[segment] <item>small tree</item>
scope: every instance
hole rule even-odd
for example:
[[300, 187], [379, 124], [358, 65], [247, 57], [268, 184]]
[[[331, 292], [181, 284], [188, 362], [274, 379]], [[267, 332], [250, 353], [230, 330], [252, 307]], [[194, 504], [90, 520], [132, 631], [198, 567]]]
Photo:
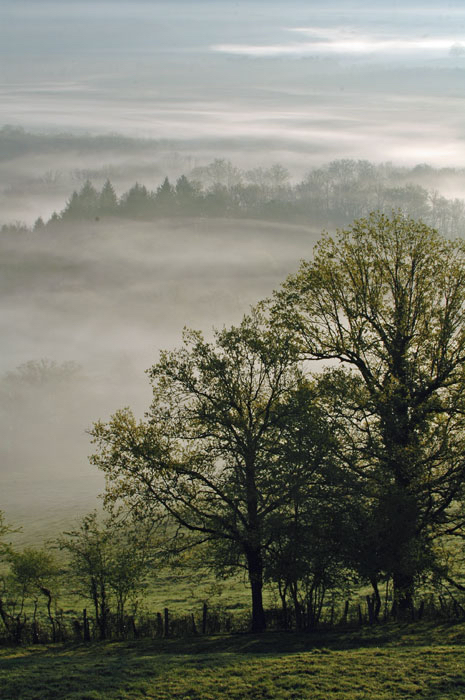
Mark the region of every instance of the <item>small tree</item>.
[[3, 541], [5, 536], [15, 531], [6, 523], [3, 511], [0, 511], [0, 566], [3, 565], [0, 571], [0, 617], [8, 633], [12, 634], [12, 626], [13, 620], [9, 612], [9, 601], [7, 581], [8, 575], [5, 565], [12, 553], [11, 545]]
[[91, 600], [94, 607], [95, 618], [101, 639], [105, 639], [108, 631], [109, 605], [108, 566], [109, 533], [102, 530], [98, 522], [97, 514], [94, 512], [84, 517], [78, 530], [67, 532], [57, 542], [60, 549], [65, 550], [71, 555], [70, 568], [74, 581], [78, 584], [77, 593], [83, 597]]
[[5, 536], [14, 532], [12, 527], [6, 523], [4, 513], [0, 509], [0, 562], [2, 561], [9, 550], [9, 545], [3, 541]]
[[150, 218], [154, 211], [154, 199], [145, 186], [136, 182], [134, 186], [130, 188], [130, 190], [122, 196], [119, 209], [124, 215], [139, 219]]
[[172, 216], [175, 212], [176, 196], [175, 198], [176, 191], [169, 181], [168, 177], [165, 177], [164, 181], [157, 189], [155, 196], [155, 201], [156, 211], [159, 215], [166, 216]]
[[27, 602], [32, 603], [33, 607], [32, 627], [33, 641], [38, 642], [38, 630], [37, 615], [40, 596], [45, 597], [47, 609], [47, 614], [52, 630], [52, 640], [56, 642], [56, 624], [52, 609], [52, 602], [56, 596], [56, 588], [59, 571], [58, 566], [51, 552], [44, 549], [34, 549], [29, 547], [17, 552], [12, 552], [9, 557], [11, 568], [10, 580], [16, 590], [19, 608], [16, 612], [16, 621], [19, 628], [22, 615], [25, 624], [27, 618], [25, 608]]
[[97, 213], [99, 205], [99, 195], [97, 191], [90, 181], [87, 179], [79, 192], [74, 191], [67, 203], [65, 208], [61, 213], [62, 220], [76, 220], [93, 218]]
[[45, 225], [43, 220], [42, 217], [38, 217], [35, 222], [33, 227], [33, 231], [36, 232], [41, 231], [44, 229]]
[[52, 599], [55, 598], [59, 569], [52, 554], [44, 549], [25, 548], [21, 551], [16, 551], [9, 546], [3, 549], [3, 559], [9, 565], [0, 578], [0, 616], [8, 633], [16, 642], [20, 642], [29, 619], [32, 606], [32, 635], [34, 643], [39, 641], [37, 617], [40, 597], [46, 597], [47, 615], [51, 625], [53, 642], [56, 640], [56, 627], [52, 609]]
[[192, 215], [198, 213], [200, 204], [202, 199], [199, 183], [196, 183], [187, 179], [185, 175], [183, 175], [176, 181], [175, 196], [177, 212], [181, 214], [188, 214]]
[[118, 199], [115, 192], [114, 188], [109, 179], [108, 178], [105, 182], [101, 192], [99, 196], [98, 206], [98, 210], [100, 214], [104, 215], [113, 216], [117, 214], [118, 203]]
[[143, 586], [153, 554], [151, 550], [151, 539], [152, 525], [147, 526], [140, 522], [122, 521], [111, 515], [100, 522], [95, 510], [83, 518], [79, 529], [67, 532], [57, 541], [59, 548], [69, 553], [70, 559], [69, 570], [75, 583], [77, 594], [92, 602], [100, 639], [106, 639], [108, 635], [112, 606], [116, 607], [117, 626], [120, 633], [124, 632], [125, 608], [128, 598], [136, 596]]

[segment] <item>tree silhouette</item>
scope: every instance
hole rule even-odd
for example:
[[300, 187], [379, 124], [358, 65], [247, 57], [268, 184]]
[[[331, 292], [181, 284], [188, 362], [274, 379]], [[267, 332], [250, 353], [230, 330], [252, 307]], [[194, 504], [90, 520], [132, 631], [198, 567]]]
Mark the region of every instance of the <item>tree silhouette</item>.
[[396, 607], [401, 611], [412, 607], [416, 578], [427, 566], [433, 535], [447, 530], [448, 511], [460, 492], [465, 474], [464, 401], [465, 361], [465, 243], [443, 239], [434, 229], [398, 214], [389, 217], [375, 213], [340, 232], [335, 240], [325, 235], [316, 247], [314, 260], [303, 263], [298, 274], [290, 276], [276, 297], [275, 312], [277, 321], [293, 331], [304, 355], [313, 359], [339, 361], [347, 369], [335, 391], [335, 409], [346, 423], [345, 439], [347, 465], [357, 473], [382, 522], [386, 544], [383, 567], [393, 577]]

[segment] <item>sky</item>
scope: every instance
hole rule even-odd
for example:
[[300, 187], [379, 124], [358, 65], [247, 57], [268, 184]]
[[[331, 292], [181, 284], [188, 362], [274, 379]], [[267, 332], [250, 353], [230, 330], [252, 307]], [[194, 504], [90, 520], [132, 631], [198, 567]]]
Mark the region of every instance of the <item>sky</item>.
[[0, 94], [3, 122], [45, 132], [62, 131], [93, 133], [115, 132], [131, 136], [194, 141], [193, 152], [207, 143], [232, 143], [236, 150], [263, 150], [295, 161], [302, 152], [312, 161], [320, 162], [337, 157], [367, 157], [379, 161], [390, 160], [406, 164], [461, 165], [465, 159], [464, 101], [465, 37], [465, 4], [458, 2], [315, 2], [247, 0], [233, 2], [224, 0], [159, 2], [151, 1], [44, 2], [40, 0], [2, 0], [0, 4]]

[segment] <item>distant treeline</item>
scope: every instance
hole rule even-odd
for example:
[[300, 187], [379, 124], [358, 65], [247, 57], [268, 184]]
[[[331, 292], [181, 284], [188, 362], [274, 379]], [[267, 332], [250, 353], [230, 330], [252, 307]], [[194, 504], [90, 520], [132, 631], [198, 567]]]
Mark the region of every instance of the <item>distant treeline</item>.
[[[417, 182], [434, 181], [439, 174], [443, 177], [460, 175], [456, 170], [438, 171], [424, 164], [411, 169], [385, 164], [377, 165], [364, 160], [338, 160], [310, 171], [302, 181], [292, 185], [289, 171], [278, 163], [270, 167], [241, 170], [225, 159], [217, 159], [208, 165], [194, 168], [188, 175], [182, 175], [173, 183], [167, 176], [154, 192], [138, 182], [119, 197], [109, 179], [100, 191], [88, 179], [79, 191], [74, 191], [62, 211], [53, 213], [47, 223], [38, 218], [32, 230], [52, 228], [61, 223], [76, 222], [111, 217], [149, 221], [169, 217], [212, 217], [247, 218], [297, 223], [341, 226], [374, 210], [388, 213], [395, 209], [399, 209], [450, 236], [460, 235], [465, 225], [465, 202], [460, 199], [448, 199], [433, 189], [429, 189]], [[2, 226], [2, 233], [31, 231], [26, 225], [17, 222]]]
[[132, 139], [116, 134], [103, 134], [94, 136], [87, 134], [80, 135], [69, 133], [48, 134], [27, 132], [24, 128], [11, 125], [4, 125], [0, 130], [0, 162], [8, 161], [35, 153], [61, 153], [65, 150], [71, 150], [81, 153], [93, 153], [97, 150], [104, 151], [118, 151], [123, 152], [146, 151], [147, 147], [163, 147], [167, 142], [148, 139]]

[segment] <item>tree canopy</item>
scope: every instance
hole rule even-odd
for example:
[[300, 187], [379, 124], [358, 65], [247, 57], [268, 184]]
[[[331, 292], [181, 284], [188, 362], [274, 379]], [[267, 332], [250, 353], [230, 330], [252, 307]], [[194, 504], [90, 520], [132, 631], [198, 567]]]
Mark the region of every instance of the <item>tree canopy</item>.
[[289, 277], [275, 298], [274, 312], [277, 325], [286, 327], [293, 333], [302, 355], [309, 359], [341, 362], [345, 370], [333, 375], [332, 413], [345, 423], [344, 448], [348, 467], [357, 472], [378, 516], [387, 546], [378, 566], [393, 576], [397, 604], [402, 608], [411, 606], [415, 578], [426, 566], [426, 553], [435, 534], [448, 529], [450, 509], [462, 488], [465, 469], [464, 450], [463, 389], [465, 366], [465, 243], [444, 239], [433, 229], [398, 213], [390, 217], [375, 213], [339, 233], [335, 239], [325, 234], [316, 248], [313, 261], [303, 262], [298, 273]]
[[[130, 411], [117, 412], [109, 424], [96, 424], [93, 434], [99, 449], [93, 460], [107, 474], [107, 499], [124, 498], [135, 506], [142, 500], [164, 509], [176, 522], [195, 535], [197, 542], [207, 541], [221, 553], [223, 566], [243, 565], [247, 569], [252, 595], [252, 627], [257, 632], [265, 627], [262, 597], [264, 561], [269, 547], [278, 534], [279, 520], [301, 488], [308, 485], [325, 460], [324, 421], [310, 409], [303, 415], [296, 397], [306, 393], [306, 402], [310, 405], [312, 389], [296, 364], [293, 342], [289, 335], [273, 332], [258, 313], [252, 313], [238, 326], [216, 332], [214, 342], [206, 342], [199, 332], [185, 332], [184, 348], [162, 354], [159, 362], [150, 369], [154, 399], [146, 421], [137, 423]], [[306, 420], [306, 444], [295, 442], [297, 420]]]

